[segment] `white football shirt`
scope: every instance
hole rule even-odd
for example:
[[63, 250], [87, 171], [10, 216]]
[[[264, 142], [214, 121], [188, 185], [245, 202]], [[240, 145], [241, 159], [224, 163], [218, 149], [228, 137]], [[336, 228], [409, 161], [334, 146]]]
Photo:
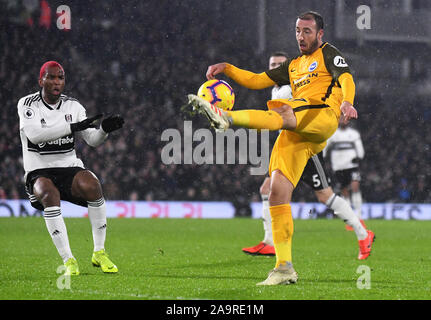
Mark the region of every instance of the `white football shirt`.
[[324, 150], [324, 154], [330, 151], [330, 159], [333, 172], [334, 171], [344, 170], [358, 167], [358, 163], [353, 163], [352, 160], [356, 158], [363, 159], [365, 153], [360, 135], [360, 133], [356, 129], [349, 127], [344, 128], [338, 128], [334, 134], [328, 139], [327, 144]]
[[75, 135], [80, 136], [91, 146], [95, 147], [99, 145], [107, 138], [108, 134], [101, 129], [90, 128], [82, 131], [76, 132], [76, 135], [71, 132], [70, 124], [82, 121], [87, 118], [85, 109], [77, 100], [62, 94], [58, 102], [54, 105], [48, 104], [42, 97], [42, 91], [21, 98], [18, 103], [18, 113], [20, 121], [20, 133], [23, 156], [23, 162], [25, 173], [24, 179], [29, 172], [37, 169], [59, 167], [80, 167], [84, 168], [84, 164], [77, 156], [75, 150]]
[[284, 85], [280, 87], [278, 86], [274, 86], [272, 89], [271, 94], [271, 98], [272, 100], [277, 99], [287, 99], [292, 98], [292, 91], [290, 85]]
[[[292, 98], [292, 91], [290, 85], [284, 85], [280, 87], [278, 86], [274, 86], [272, 89], [271, 94], [271, 98], [272, 100], [279, 99], [288, 99]], [[279, 133], [281, 133], [281, 130], [279, 130]]]

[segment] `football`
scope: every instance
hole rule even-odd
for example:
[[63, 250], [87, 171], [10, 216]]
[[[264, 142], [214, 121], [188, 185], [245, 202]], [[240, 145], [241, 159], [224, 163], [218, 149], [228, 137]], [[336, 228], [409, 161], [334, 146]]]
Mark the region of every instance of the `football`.
[[214, 79], [204, 82], [200, 87], [197, 94], [200, 97], [206, 100], [212, 104], [224, 110], [230, 110], [233, 108], [235, 100], [235, 95], [234, 91], [230, 85], [226, 81]]

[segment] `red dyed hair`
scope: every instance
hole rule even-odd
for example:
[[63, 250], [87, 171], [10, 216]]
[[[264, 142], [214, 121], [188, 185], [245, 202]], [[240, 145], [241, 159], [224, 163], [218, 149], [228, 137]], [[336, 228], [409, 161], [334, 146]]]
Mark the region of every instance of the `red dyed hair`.
[[63, 72], [64, 74], [64, 70], [60, 63], [59, 63], [55, 61], [48, 61], [44, 63], [41, 68], [40, 71], [39, 79], [41, 79], [47, 71], [47, 68], [55, 66], [56, 67], [60, 68]]

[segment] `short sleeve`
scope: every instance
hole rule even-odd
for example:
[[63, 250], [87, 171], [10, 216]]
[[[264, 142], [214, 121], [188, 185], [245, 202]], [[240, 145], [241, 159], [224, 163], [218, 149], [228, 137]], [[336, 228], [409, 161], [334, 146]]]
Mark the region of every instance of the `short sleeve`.
[[24, 127], [29, 125], [40, 124], [40, 118], [39, 114], [34, 106], [28, 105], [24, 103], [26, 99], [25, 97], [19, 100], [17, 107], [18, 116], [19, 116], [20, 129], [23, 129]]

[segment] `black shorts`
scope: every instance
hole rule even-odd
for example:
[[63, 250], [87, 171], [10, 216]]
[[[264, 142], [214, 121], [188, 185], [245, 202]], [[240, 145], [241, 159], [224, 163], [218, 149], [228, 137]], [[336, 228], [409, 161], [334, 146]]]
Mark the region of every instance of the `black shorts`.
[[331, 186], [331, 181], [330, 177], [326, 171], [323, 157], [322, 152], [320, 152], [309, 159], [300, 180], [301, 181], [311, 187], [315, 191], [321, 190]]
[[36, 198], [33, 193], [33, 185], [37, 178], [42, 177], [49, 178], [57, 188], [60, 193], [60, 199], [82, 206], [87, 207], [87, 203], [85, 200], [78, 198], [72, 196], [72, 191], [71, 191], [73, 179], [76, 174], [81, 171], [86, 170], [80, 167], [67, 167], [65, 168], [53, 168], [39, 169], [29, 172], [26, 179], [26, 184], [25, 188], [30, 200], [32, 206], [37, 209], [43, 211], [44, 208], [40, 202]]
[[337, 184], [339, 184], [341, 188], [344, 188], [350, 185], [352, 181], [360, 181], [361, 179], [359, 168], [352, 168], [350, 169], [335, 171], [335, 177]]

